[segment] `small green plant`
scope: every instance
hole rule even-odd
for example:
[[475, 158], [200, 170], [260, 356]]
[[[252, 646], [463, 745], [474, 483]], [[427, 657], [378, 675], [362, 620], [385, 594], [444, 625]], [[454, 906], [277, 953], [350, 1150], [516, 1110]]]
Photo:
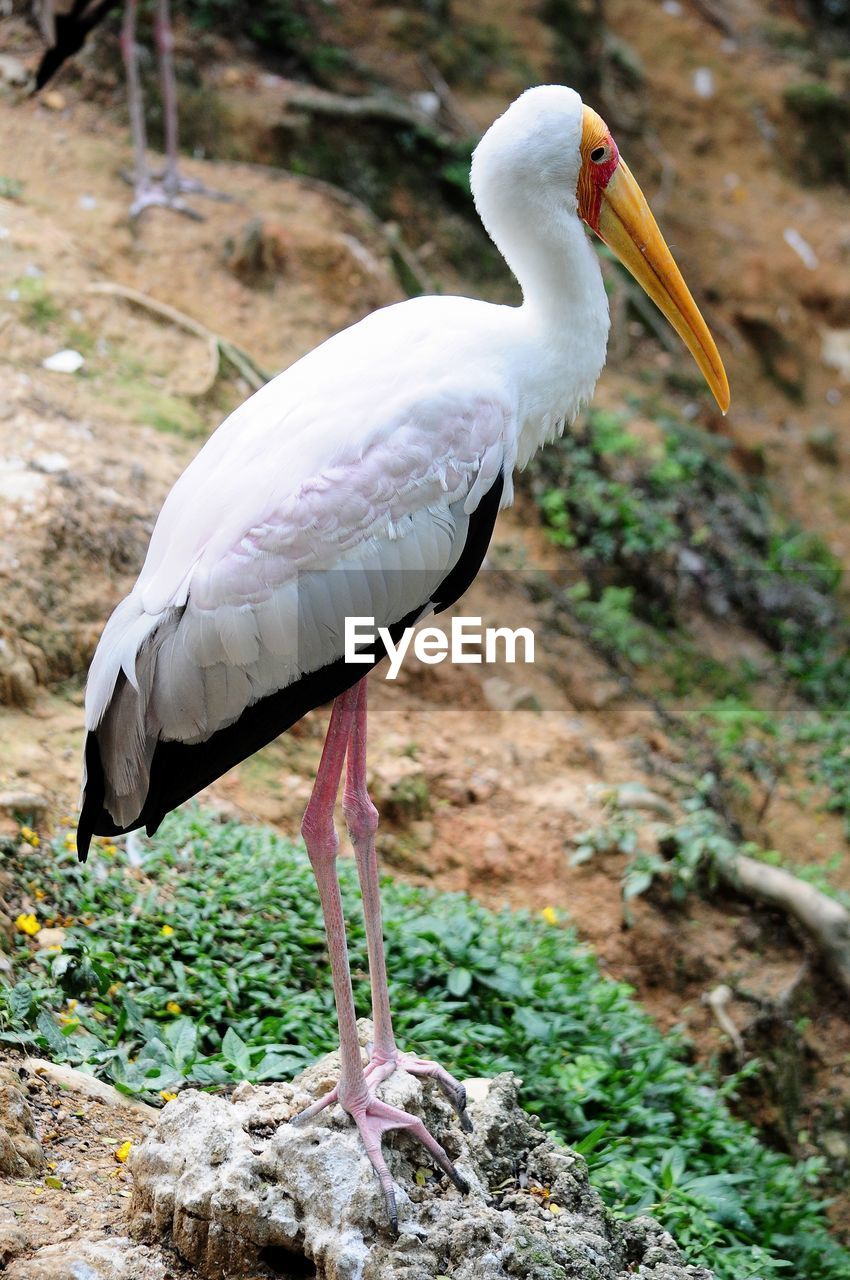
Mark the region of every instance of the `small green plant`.
[[775, 739], [780, 731], [774, 718], [751, 703], [748, 698], [732, 694], [727, 695], [703, 707], [696, 716], [707, 725], [709, 735], [723, 758], [728, 759], [739, 753], [751, 737], [756, 733], [760, 739]]
[[707, 803], [707, 797], [715, 785], [715, 778], [710, 773], [699, 781], [692, 796], [684, 801], [685, 816], [675, 823], [653, 823], [648, 832], [644, 821], [632, 810], [621, 808], [617, 793], [607, 802], [603, 821], [597, 826], [578, 833], [575, 838], [575, 850], [569, 861], [577, 866], [602, 853], [618, 853], [626, 858], [621, 880], [625, 924], [632, 924], [628, 904], [630, 900], [647, 892], [657, 881], [665, 884], [673, 900], [680, 903], [702, 883], [715, 884], [719, 866], [732, 860], [741, 852], [756, 853], [755, 845], [736, 843], [726, 832], [718, 815]]
[[[584, 624], [598, 645], [638, 665], [657, 663], [666, 671], [673, 695], [712, 699], [696, 713], [721, 757], [771, 789], [784, 770], [787, 748], [796, 744], [814, 749], [807, 763], [811, 779], [829, 789], [827, 807], [847, 815], [850, 835], [850, 774], [846, 744], [850, 730], [850, 623], [839, 607], [840, 564], [819, 536], [776, 518], [759, 489], [748, 489], [723, 460], [722, 449], [693, 429], [655, 412], [662, 433], [652, 445], [631, 436], [622, 415], [595, 410], [533, 463], [531, 488], [550, 538], [573, 555], [583, 579], [562, 597], [565, 607]], [[765, 662], [733, 666], [713, 658], [689, 632], [689, 612], [710, 600], [709, 612], [733, 619], [765, 642]], [[789, 683], [815, 710], [807, 717], [761, 709], [754, 700], [757, 681], [767, 707], [780, 682]]]
[[785, 106], [797, 121], [801, 137], [797, 157], [801, 172], [808, 178], [822, 182], [838, 182], [850, 186], [850, 107], [846, 94], [823, 81], [807, 81], [787, 86], [784, 95]]
[[633, 611], [634, 588], [611, 586], [604, 588], [598, 600], [593, 600], [588, 583], [580, 582], [569, 588], [566, 594], [575, 617], [588, 628], [591, 638], [604, 649], [612, 652], [638, 666], [647, 664], [655, 650], [656, 633], [646, 624], [636, 618]]
[[43, 278], [39, 276], [25, 276], [14, 282], [21, 305], [24, 323], [40, 332], [45, 332], [61, 313], [60, 308], [48, 291]]

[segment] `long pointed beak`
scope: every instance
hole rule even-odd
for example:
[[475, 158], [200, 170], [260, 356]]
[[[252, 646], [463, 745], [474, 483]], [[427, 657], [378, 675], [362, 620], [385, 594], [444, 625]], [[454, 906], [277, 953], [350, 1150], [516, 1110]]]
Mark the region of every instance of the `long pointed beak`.
[[602, 194], [597, 232], [664, 314], [689, 349], [705, 378], [721, 410], [725, 415], [730, 403], [729, 385], [718, 350], [662, 235], [640, 187], [621, 157]]

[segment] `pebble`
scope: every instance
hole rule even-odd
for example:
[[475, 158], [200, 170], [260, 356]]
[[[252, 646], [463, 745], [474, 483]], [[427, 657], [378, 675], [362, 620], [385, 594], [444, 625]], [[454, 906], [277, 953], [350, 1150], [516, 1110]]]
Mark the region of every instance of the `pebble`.
[[43, 105], [48, 109], [52, 111], [63, 111], [67, 105], [66, 100], [63, 94], [57, 90], [50, 90], [43, 94], [41, 100]]
[[810, 270], [815, 270], [819, 264], [819, 260], [813, 248], [794, 227], [784, 229], [783, 236], [784, 241], [797, 255], [806, 267]]
[[15, 87], [24, 86], [29, 78], [25, 65], [17, 58], [8, 54], [0, 54], [0, 81]]
[[42, 362], [42, 367], [49, 371], [67, 374], [74, 374], [85, 364], [85, 360], [81, 353], [72, 349], [63, 349], [46, 358]]
[[35, 456], [32, 460], [31, 465], [35, 470], [46, 474], [55, 474], [66, 472], [70, 467], [69, 459], [60, 452], [45, 452]]
[[501, 676], [494, 676], [484, 680], [482, 687], [485, 700], [492, 709], [507, 713], [524, 710], [540, 714], [542, 710], [539, 700], [534, 692], [526, 686], [514, 684]]

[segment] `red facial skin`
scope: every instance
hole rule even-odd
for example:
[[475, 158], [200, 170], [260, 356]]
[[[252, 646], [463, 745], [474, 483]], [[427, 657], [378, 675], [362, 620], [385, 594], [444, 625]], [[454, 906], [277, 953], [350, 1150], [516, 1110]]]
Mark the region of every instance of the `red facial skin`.
[[[589, 128], [586, 124], [581, 143], [582, 164], [577, 187], [578, 211], [583, 220], [598, 234], [602, 196], [619, 162], [619, 152], [616, 144], [608, 129]], [[597, 163], [591, 159], [591, 153], [600, 147], [605, 147], [606, 157]]]

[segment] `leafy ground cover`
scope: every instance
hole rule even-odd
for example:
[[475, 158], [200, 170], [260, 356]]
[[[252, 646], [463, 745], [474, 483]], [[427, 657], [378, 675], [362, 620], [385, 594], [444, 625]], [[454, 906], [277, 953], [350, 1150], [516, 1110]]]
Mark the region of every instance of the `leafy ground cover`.
[[[654, 418], [657, 439], [632, 436], [622, 415], [594, 409], [532, 465], [531, 488], [551, 540], [574, 553], [579, 580], [561, 595], [562, 608], [580, 623], [601, 649], [636, 667], [663, 671], [674, 696], [694, 695], [704, 704], [699, 712], [721, 759], [735, 766], [737, 774], [768, 782], [790, 747], [800, 747], [811, 780], [828, 791], [827, 808], [845, 815], [850, 835], [850, 714], [850, 625], [841, 604], [842, 572], [834, 556], [818, 536], [789, 524], [772, 509], [765, 486], [746, 483], [724, 459], [724, 446], [668, 412], [643, 406]], [[747, 660], [731, 665], [702, 652], [689, 635], [688, 621], [695, 611], [745, 626], [766, 645], [767, 657], [760, 672]], [[761, 703], [781, 705], [790, 688], [809, 711], [769, 716]]]
[[[535, 918], [516, 912], [493, 913], [461, 895], [444, 895], [389, 882], [384, 887], [388, 955], [399, 1038], [467, 1076], [513, 1069], [524, 1079], [524, 1104], [587, 1157], [595, 1183], [617, 1214], [655, 1213], [692, 1257], [713, 1266], [722, 1280], [802, 1274], [814, 1280], [850, 1278], [850, 1257], [828, 1233], [817, 1187], [822, 1165], [815, 1159], [796, 1164], [762, 1145], [753, 1129], [733, 1116], [726, 1103], [738, 1080], [719, 1081], [687, 1063], [687, 1047], [679, 1036], [662, 1036], [623, 984], [610, 981], [550, 910]], [[89, 866], [78, 867], [70, 835], [43, 846], [29, 827], [6, 856], [28, 898], [19, 920], [14, 987], [0, 989], [0, 1041], [34, 1047], [111, 1079], [121, 1088], [147, 1097], [168, 1096], [187, 1081], [206, 1084], [287, 1076], [335, 1043], [335, 1023], [322, 923], [309, 865], [303, 851], [267, 830], [219, 822], [195, 810], [171, 816], [154, 842], [133, 844], [128, 852], [104, 841]], [[340, 863], [359, 1009], [368, 1010], [365, 945], [354, 867]], [[48, 922], [65, 930], [52, 949], [35, 950], [29, 938]]]

